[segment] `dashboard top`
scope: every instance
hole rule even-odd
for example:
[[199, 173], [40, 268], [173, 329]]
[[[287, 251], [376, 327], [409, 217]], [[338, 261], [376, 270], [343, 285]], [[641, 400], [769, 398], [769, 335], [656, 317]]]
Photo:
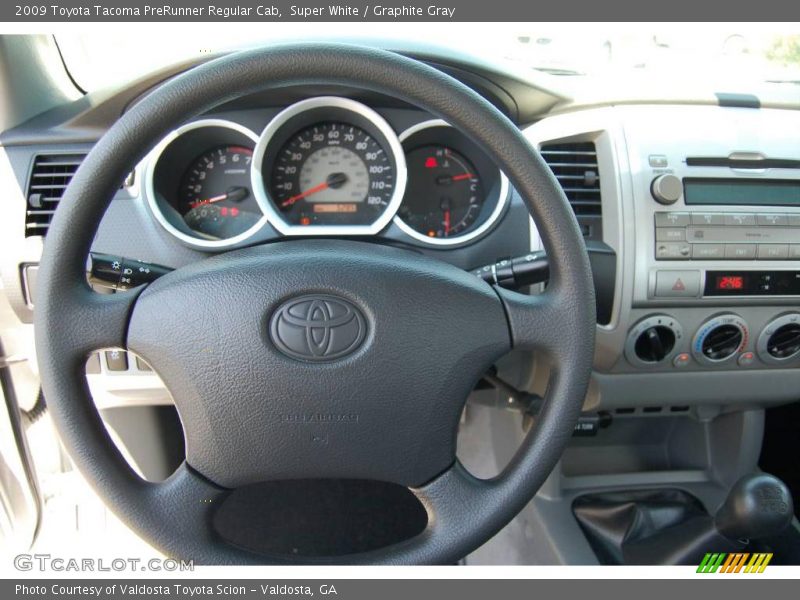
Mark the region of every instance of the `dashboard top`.
[[[655, 77], [569, 76], [552, 75], [509, 60], [498, 60], [474, 55], [442, 45], [409, 41], [395, 41], [387, 48], [385, 40], [365, 38], [339, 38], [318, 41], [335, 41], [388, 49], [422, 61], [451, 75], [484, 96], [513, 121], [523, 126], [549, 115], [622, 104], [682, 104], [800, 109], [800, 99], [795, 86], [763, 83], [743, 94], [737, 89], [714, 89], [696, 81], [684, 82]], [[64, 96], [64, 101], [50, 110], [0, 133], [0, 145], [8, 146], [50, 142], [61, 143], [79, 143], [96, 141], [117, 118], [154, 87], [192, 67], [220, 56], [207, 55], [193, 60], [168, 65], [143, 77], [115, 88], [101, 89], [75, 97]], [[239, 99], [218, 110], [243, 109], [269, 105], [288, 105], [310, 95], [311, 89], [291, 88], [260, 93]], [[314, 95], [346, 95], [370, 105], [397, 108], [410, 108], [399, 100], [359, 90], [317, 87], [312, 90]]]

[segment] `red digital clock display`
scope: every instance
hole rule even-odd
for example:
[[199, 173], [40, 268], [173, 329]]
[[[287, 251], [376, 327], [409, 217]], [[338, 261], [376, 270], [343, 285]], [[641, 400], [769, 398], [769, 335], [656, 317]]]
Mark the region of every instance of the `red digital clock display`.
[[740, 275], [733, 276], [733, 275], [716, 276], [716, 290], [744, 290], [744, 277]]

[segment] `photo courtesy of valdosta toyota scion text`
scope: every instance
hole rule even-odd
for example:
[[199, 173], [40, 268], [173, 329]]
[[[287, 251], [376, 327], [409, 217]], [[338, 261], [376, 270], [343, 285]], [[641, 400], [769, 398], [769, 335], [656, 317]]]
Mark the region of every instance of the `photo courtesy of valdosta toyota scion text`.
[[697, 593], [752, 597], [800, 576], [800, 30], [791, 5], [775, 0], [753, 4], [672, 2], [401, 2], [63, 0], [13, 3], [0, 11], [0, 598], [359, 598], [576, 596], [601, 593], [672, 600]]

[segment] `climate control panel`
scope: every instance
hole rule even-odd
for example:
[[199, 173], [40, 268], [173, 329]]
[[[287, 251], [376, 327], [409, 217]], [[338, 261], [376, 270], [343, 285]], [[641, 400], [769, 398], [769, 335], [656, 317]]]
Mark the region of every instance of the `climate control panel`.
[[[730, 311], [704, 316], [676, 311], [677, 314], [650, 314], [639, 320], [628, 332], [625, 344], [624, 353], [627, 363], [638, 369], [682, 369], [688, 367], [692, 370], [793, 367], [800, 367], [800, 312], [787, 312], [776, 317], [762, 312], [763, 308], [750, 315], [755, 321], [755, 328], [741, 315]], [[688, 329], [688, 335], [684, 337], [684, 329]], [[680, 316], [688, 322], [682, 324]]]

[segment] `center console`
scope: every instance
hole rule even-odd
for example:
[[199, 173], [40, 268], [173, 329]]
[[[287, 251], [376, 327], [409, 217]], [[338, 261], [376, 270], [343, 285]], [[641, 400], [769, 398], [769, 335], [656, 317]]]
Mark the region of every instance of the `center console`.
[[800, 150], [796, 142], [800, 126], [796, 116], [786, 111], [701, 107], [675, 107], [670, 121], [654, 120], [642, 109], [632, 109], [626, 113], [625, 130], [633, 177], [636, 268], [632, 307], [653, 307], [654, 313], [644, 315], [631, 328], [625, 344], [625, 358], [636, 368], [710, 369], [780, 369], [800, 366]]
[[[637, 411], [652, 404], [667, 410], [677, 405], [712, 404], [758, 404], [794, 400], [800, 395], [800, 272], [800, 115], [796, 111], [695, 105], [610, 107], [551, 117], [529, 128], [528, 135], [541, 148], [590, 141], [595, 145], [602, 202], [602, 240], [617, 253], [617, 281], [613, 313], [609, 323], [598, 325], [594, 383], [585, 408], [600, 409], [621, 407]], [[754, 370], [771, 374], [766, 390], [762, 378], [749, 376]], [[572, 203], [580, 220], [580, 202]]]

